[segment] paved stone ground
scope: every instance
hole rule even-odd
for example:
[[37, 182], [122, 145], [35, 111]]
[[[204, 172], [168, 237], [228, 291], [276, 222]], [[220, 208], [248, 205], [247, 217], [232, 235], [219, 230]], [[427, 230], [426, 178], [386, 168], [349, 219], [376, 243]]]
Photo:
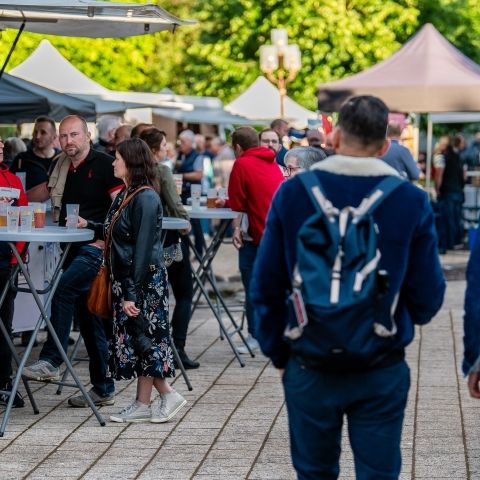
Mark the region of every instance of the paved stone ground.
[[[246, 368], [240, 368], [226, 342], [218, 339], [218, 326], [207, 310], [198, 310], [192, 321], [187, 350], [203, 364], [199, 370], [189, 372], [195, 390], [188, 392], [181, 376], [174, 381], [175, 387], [188, 399], [188, 406], [171, 422], [159, 425], [147, 424], [126, 425], [109, 423], [102, 428], [88, 409], [72, 409], [67, 406], [67, 398], [77, 392], [67, 389], [58, 397], [53, 385], [32, 383], [41, 413], [35, 416], [28, 406], [21, 410], [14, 410], [5, 437], [0, 440], [0, 480], [53, 478], [72, 479], [192, 479], [201, 480], [258, 479], [288, 480], [296, 478], [289, 458], [287, 421], [281, 388], [277, 373], [262, 355], [247, 360]], [[402, 445], [404, 461], [402, 479], [480, 479], [480, 448], [477, 440], [480, 427], [480, 402], [469, 399], [459, 367], [462, 353], [462, 304], [465, 285], [463, 281], [451, 281], [449, 285], [444, 308], [429, 326], [417, 330], [416, 339], [408, 351], [412, 382]], [[106, 417], [129, 403], [135, 393], [135, 382], [119, 382], [116, 406], [102, 408], [101, 413]], [[223, 248], [215, 265], [220, 275], [231, 276], [236, 268], [235, 256], [228, 246]], [[345, 438], [341, 479], [354, 478], [351, 452]], [[467, 255], [461, 252], [442, 258], [449, 271], [463, 269]], [[76, 367], [82, 378], [88, 382], [86, 362], [77, 362]]]

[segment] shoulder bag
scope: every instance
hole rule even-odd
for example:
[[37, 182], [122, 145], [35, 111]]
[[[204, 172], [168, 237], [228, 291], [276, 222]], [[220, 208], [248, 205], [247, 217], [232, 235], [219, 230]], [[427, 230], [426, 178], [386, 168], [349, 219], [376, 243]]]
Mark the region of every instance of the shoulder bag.
[[90, 288], [87, 298], [87, 309], [93, 314], [102, 318], [112, 318], [112, 280], [110, 268], [106, 261], [109, 257], [112, 232], [115, 224], [119, 218], [121, 212], [128, 204], [132, 200], [136, 194], [143, 190], [152, 188], [145, 186], [139, 188], [129, 195], [127, 195], [113, 216], [112, 220], [107, 230], [105, 238], [105, 244], [102, 264]]

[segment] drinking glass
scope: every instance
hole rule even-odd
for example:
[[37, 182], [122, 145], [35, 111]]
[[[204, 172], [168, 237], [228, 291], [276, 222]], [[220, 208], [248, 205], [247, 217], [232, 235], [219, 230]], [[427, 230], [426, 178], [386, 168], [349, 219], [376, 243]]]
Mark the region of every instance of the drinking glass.
[[66, 221], [66, 225], [67, 229], [75, 229], [77, 228], [79, 213], [79, 204], [67, 204], [66, 207], [66, 215], [67, 213]]

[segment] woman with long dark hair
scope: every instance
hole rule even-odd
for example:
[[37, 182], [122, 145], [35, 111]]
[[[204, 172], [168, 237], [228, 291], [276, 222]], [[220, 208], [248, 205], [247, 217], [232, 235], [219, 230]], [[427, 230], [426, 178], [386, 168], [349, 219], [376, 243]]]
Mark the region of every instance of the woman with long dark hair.
[[[109, 372], [117, 380], [138, 378], [136, 399], [117, 414], [110, 417], [113, 422], [147, 422], [160, 423], [168, 421], [187, 403], [182, 396], [171, 388], [166, 379], [174, 376], [173, 356], [170, 341], [168, 311], [168, 290], [167, 273], [164, 265], [161, 238], [162, 208], [158, 194], [158, 183], [154, 159], [149, 148], [142, 140], [137, 138], [124, 141], [117, 146], [113, 175], [124, 180], [125, 187], [115, 199], [105, 221], [105, 233], [110, 229], [110, 235], [104, 234], [110, 241], [106, 248], [108, 254], [106, 260], [110, 266], [113, 279], [112, 289], [113, 309], [113, 334], [110, 341]], [[154, 386], [160, 395], [158, 401], [151, 403], [151, 395]]]
[[[200, 363], [189, 358], [185, 351], [186, 340], [188, 328], [191, 317], [193, 289], [193, 283], [187, 236], [189, 231], [169, 231], [166, 236], [164, 246], [167, 248], [180, 242], [182, 253], [182, 260], [173, 262], [167, 267], [169, 279], [175, 299], [175, 305], [171, 321], [172, 327], [172, 337], [182, 362], [185, 369], [195, 369], [199, 367]], [[155, 128], [151, 128], [141, 133], [140, 138], [144, 140], [151, 149], [157, 166], [160, 185], [160, 196], [166, 216], [174, 217], [189, 220], [189, 217], [176, 190], [174, 179], [169, 167], [162, 163], [166, 157], [166, 138], [165, 133]]]

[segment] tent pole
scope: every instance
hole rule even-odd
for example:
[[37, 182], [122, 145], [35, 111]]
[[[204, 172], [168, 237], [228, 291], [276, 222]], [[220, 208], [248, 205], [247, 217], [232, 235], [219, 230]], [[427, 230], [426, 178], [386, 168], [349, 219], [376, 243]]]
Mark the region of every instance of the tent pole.
[[0, 79], [1, 79], [6, 68], [9, 62], [10, 58], [12, 54], [15, 49], [19, 39], [24, 29], [26, 23], [25, 19], [22, 23], [21, 27], [20, 27], [13, 43], [8, 54], [2, 67], [0, 71]]
[[429, 192], [429, 188], [431, 176], [432, 156], [432, 151], [433, 129], [433, 125], [429, 115], [428, 114], [427, 137], [427, 147], [426, 176], [426, 180], [425, 184], [427, 192]]
[[414, 121], [413, 128], [413, 141], [414, 157], [418, 162], [420, 144], [419, 146], [419, 142], [420, 140], [419, 137], [419, 126], [420, 114], [418, 113], [414, 113], [416, 114], [413, 114]]

